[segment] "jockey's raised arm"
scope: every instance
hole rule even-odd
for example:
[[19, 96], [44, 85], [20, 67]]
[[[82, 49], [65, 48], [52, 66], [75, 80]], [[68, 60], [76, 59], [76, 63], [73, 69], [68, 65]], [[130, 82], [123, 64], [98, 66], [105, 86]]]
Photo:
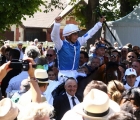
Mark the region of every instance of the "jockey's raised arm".
[[62, 18], [61, 17], [57, 17], [55, 20], [55, 21], [52, 32], [51, 33], [51, 38], [55, 45], [55, 48], [58, 50], [60, 50], [63, 44], [62, 40], [60, 38], [60, 23], [62, 20]]
[[89, 30], [86, 34], [81, 37], [78, 37], [78, 32], [80, 31], [77, 25], [72, 24], [68, 24], [64, 27], [63, 31], [63, 35], [65, 39], [65, 40], [62, 41], [60, 38], [60, 23], [62, 20], [62, 18], [61, 17], [57, 17], [55, 20], [55, 21], [51, 35], [51, 38], [55, 45], [56, 50], [57, 48], [58, 65], [59, 69], [58, 80], [60, 76], [74, 77], [75, 79], [78, 76], [77, 71], [77, 70], [79, 66], [80, 50], [80, 46], [86, 43], [88, 39], [92, 37], [102, 26], [103, 21], [105, 20], [104, 17], [100, 18], [99, 22], [95, 24], [95, 26]]

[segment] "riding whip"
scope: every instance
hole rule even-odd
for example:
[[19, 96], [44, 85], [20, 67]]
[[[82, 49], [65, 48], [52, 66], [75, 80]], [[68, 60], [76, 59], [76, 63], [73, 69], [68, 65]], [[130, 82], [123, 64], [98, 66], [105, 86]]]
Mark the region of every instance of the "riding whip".
[[[109, 31], [113, 37], [116, 42], [117, 40], [116, 38], [110, 29], [109, 28], [105, 20], [104, 22], [103, 22], [108, 29]], [[101, 19], [103, 17], [100, 12], [100, 10], [97, 10], [97, 12]]]

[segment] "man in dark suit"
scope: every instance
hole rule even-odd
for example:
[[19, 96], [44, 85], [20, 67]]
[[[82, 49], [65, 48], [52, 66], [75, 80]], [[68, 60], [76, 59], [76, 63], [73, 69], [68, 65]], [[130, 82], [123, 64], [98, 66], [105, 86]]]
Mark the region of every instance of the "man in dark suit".
[[[5, 97], [6, 97], [6, 93], [5, 92], [10, 80], [10, 79], [19, 74], [22, 70], [20, 69], [12, 69], [12, 70], [8, 72], [6, 76], [4, 77], [2, 81], [1, 86], [2, 95]], [[20, 52], [16, 49], [11, 49], [9, 53], [9, 60], [12, 62], [18, 62], [20, 57]]]
[[64, 85], [66, 92], [67, 93], [63, 93], [65, 94], [59, 96], [54, 99], [53, 104], [55, 111], [55, 119], [57, 120], [61, 120], [61, 119], [65, 113], [66, 112], [71, 109], [77, 104], [80, 103], [78, 99], [75, 95], [75, 94], [77, 90], [77, 86], [78, 88], [76, 80], [73, 78], [68, 78], [65, 83], [65, 87]]

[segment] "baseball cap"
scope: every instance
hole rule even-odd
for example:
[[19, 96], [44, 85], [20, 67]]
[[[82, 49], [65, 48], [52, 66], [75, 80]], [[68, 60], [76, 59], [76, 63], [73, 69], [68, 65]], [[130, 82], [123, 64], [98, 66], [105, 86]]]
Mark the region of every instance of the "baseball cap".
[[103, 44], [97, 44], [96, 47], [96, 49], [101, 48], [105, 48], [106, 50], [106, 46]]
[[127, 75], [130, 76], [128, 75], [133, 75], [137, 76], [136, 70], [132, 68], [128, 68], [125, 72], [125, 76]]

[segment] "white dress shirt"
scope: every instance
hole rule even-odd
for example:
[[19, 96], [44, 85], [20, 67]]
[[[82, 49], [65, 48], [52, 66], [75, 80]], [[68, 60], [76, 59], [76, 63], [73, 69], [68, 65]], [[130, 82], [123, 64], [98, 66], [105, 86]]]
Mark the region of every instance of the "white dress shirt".
[[[66, 96], [67, 94], [69, 101], [71, 110], [73, 107], [74, 107], [72, 101], [72, 97], [74, 96], [69, 95], [66, 91]], [[75, 100], [76, 105], [80, 103], [77, 97], [75, 95], [74, 98], [75, 96], [74, 102]]]

